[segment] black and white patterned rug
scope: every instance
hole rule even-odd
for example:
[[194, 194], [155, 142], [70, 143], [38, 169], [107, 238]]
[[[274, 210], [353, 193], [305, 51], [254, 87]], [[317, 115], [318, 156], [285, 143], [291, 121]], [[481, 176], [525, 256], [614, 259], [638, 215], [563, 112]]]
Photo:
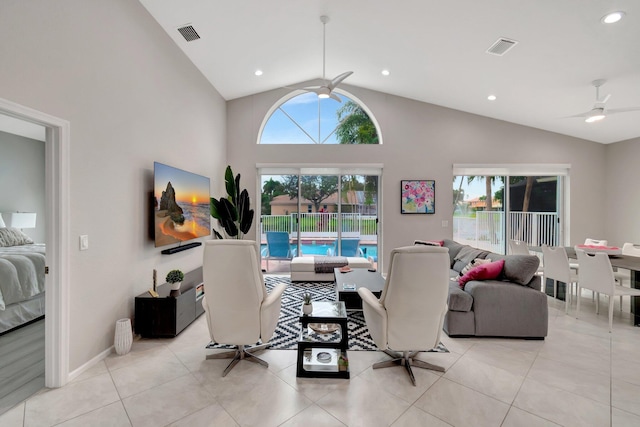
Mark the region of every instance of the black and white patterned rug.
[[[300, 331], [299, 316], [304, 294], [310, 293], [313, 301], [336, 301], [335, 283], [326, 282], [291, 282], [289, 277], [283, 276], [265, 276], [266, 286], [269, 292], [279, 283], [286, 283], [287, 287], [282, 296], [279, 321], [273, 336], [269, 342], [269, 349], [296, 349]], [[348, 311], [349, 350], [373, 351], [378, 350], [368, 331], [363, 313], [359, 311]], [[319, 341], [339, 339], [339, 334], [317, 334], [313, 333], [312, 338]], [[211, 343], [206, 348], [233, 348], [227, 345]], [[437, 348], [431, 351], [449, 352], [441, 343]]]

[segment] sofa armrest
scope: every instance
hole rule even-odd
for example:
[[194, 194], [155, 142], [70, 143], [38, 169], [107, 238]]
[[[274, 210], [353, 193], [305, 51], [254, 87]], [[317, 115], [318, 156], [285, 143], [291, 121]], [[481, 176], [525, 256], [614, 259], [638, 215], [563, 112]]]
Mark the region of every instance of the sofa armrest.
[[[548, 311], [546, 295], [538, 290], [511, 282], [505, 281], [488, 280], [486, 281], [470, 281], [465, 285], [465, 289], [473, 298], [473, 307], [475, 318], [476, 335], [524, 337], [543, 337], [547, 335], [548, 323]], [[506, 323], [505, 319], [510, 319]]]

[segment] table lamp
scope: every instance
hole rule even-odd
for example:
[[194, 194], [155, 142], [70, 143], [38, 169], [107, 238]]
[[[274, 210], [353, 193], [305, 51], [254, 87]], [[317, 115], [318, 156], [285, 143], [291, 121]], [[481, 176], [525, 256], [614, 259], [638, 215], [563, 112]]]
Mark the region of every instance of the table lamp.
[[36, 213], [22, 212], [16, 212], [14, 213], [10, 213], [8, 224], [11, 227], [20, 229], [29, 228], [36, 228]]

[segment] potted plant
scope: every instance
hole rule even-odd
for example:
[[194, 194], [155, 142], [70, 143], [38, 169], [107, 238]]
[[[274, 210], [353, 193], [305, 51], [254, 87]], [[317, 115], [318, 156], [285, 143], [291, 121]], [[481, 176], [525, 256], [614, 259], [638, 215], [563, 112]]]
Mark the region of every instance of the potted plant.
[[312, 313], [313, 312], [313, 308], [311, 298], [311, 294], [309, 293], [305, 293], [303, 297], [303, 306], [302, 308], [303, 314], [308, 315]]
[[[254, 215], [254, 211], [250, 206], [250, 198], [247, 189], [240, 190], [240, 174], [234, 177], [231, 167], [227, 166], [225, 173], [225, 186], [228, 197], [221, 197], [220, 199], [210, 198], [210, 212], [212, 217], [217, 219], [223, 233], [229, 238], [242, 239], [251, 227]], [[223, 235], [213, 228], [213, 232], [217, 238], [222, 239]]]
[[174, 290], [179, 290], [181, 286], [181, 283], [184, 278], [184, 275], [182, 271], [178, 269], [170, 270], [166, 277], [166, 281], [171, 285], [171, 289]]

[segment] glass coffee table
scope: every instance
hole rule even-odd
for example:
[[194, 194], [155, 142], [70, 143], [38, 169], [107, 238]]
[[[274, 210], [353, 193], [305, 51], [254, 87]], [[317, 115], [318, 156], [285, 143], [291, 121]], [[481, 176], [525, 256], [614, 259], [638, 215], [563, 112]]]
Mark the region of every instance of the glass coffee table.
[[380, 297], [385, 284], [385, 280], [379, 271], [370, 271], [364, 268], [355, 268], [346, 273], [342, 273], [340, 268], [335, 268], [334, 271], [336, 287], [336, 296], [338, 301], [344, 301], [347, 310], [362, 310], [362, 301], [356, 289], [363, 287], [367, 288], [378, 298]]
[[345, 303], [341, 301], [313, 301], [313, 312], [308, 315], [303, 315], [301, 306], [299, 319], [301, 326], [297, 354], [297, 377], [316, 378], [341, 378], [346, 379], [350, 378], [347, 355], [348, 343], [347, 315]]

